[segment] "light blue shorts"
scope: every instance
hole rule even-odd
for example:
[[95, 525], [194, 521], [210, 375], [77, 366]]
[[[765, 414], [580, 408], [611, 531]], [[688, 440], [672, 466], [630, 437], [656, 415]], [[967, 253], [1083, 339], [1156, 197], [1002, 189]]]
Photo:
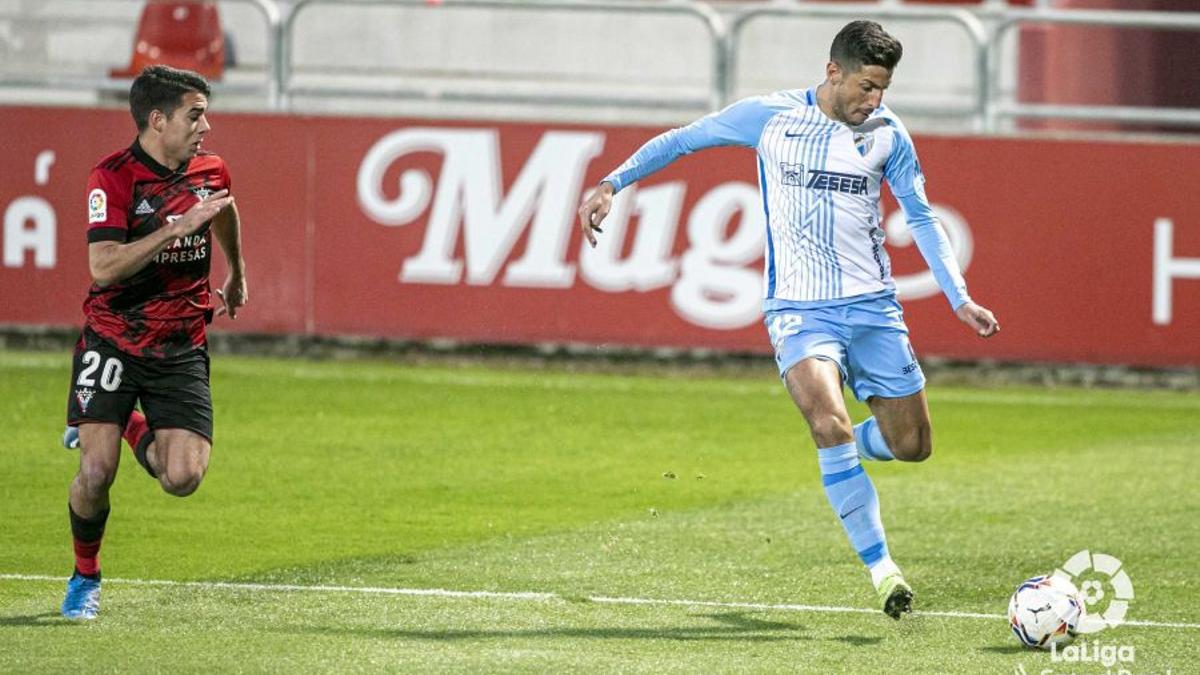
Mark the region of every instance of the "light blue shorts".
[[793, 308], [768, 311], [765, 320], [781, 377], [794, 365], [809, 357], [821, 358], [837, 363], [843, 379], [860, 402], [874, 396], [897, 398], [915, 394], [925, 387], [925, 378], [917, 361], [903, 318], [903, 310], [894, 297], [890, 295], [841, 305], [798, 309]]

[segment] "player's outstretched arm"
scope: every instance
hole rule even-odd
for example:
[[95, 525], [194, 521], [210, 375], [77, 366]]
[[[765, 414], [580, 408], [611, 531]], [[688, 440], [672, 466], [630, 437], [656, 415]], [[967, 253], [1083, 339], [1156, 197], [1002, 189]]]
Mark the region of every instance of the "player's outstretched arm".
[[89, 244], [89, 266], [94, 282], [99, 286], [108, 286], [128, 278], [146, 266], [155, 256], [176, 239], [193, 234], [222, 210], [233, 203], [233, 197], [228, 195], [228, 190], [222, 190], [197, 203], [180, 218], [160, 228], [150, 235], [136, 241], [124, 244], [114, 241], [102, 241]]
[[730, 145], [756, 146], [767, 121], [778, 110], [765, 104], [761, 98], [751, 98], [740, 101], [685, 126], [667, 131], [650, 140], [608, 176], [593, 190], [586, 195], [578, 211], [581, 229], [590, 245], [596, 246], [595, 232], [602, 232], [599, 226], [610, 210], [613, 196], [623, 188], [656, 172], [682, 156], [705, 148]]
[[216, 315], [228, 313], [230, 319], [236, 319], [238, 309], [248, 301], [247, 283], [245, 276], [245, 263], [241, 251], [240, 228], [240, 218], [236, 206], [232, 205], [214, 217], [213, 232], [228, 261], [229, 274], [222, 288], [216, 291], [224, 306], [217, 310]]
[[604, 180], [586, 196], [578, 211], [581, 230], [591, 246], [595, 248], [597, 241], [594, 233], [602, 233], [600, 225], [609, 212], [611, 208], [614, 191], [612, 184]]

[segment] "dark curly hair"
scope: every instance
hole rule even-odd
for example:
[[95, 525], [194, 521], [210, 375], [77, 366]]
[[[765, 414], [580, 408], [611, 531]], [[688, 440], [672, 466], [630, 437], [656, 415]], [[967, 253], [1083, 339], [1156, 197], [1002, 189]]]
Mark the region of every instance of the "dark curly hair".
[[846, 72], [856, 72], [864, 66], [881, 66], [889, 71], [893, 70], [902, 57], [903, 49], [899, 41], [885, 31], [879, 23], [867, 20], [858, 20], [848, 24], [837, 34], [832, 43], [830, 51], [830, 60], [836, 63]]
[[153, 110], [158, 110], [168, 117], [181, 105], [183, 95], [190, 92], [200, 93], [208, 97], [211, 93], [210, 85], [204, 77], [195, 72], [177, 69], [162, 64], [145, 67], [132, 84], [129, 95], [130, 109], [139, 133], [147, 127], [150, 114]]

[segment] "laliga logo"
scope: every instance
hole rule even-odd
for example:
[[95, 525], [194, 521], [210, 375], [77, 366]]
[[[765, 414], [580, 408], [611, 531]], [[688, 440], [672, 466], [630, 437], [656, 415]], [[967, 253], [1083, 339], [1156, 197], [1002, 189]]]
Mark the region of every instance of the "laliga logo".
[[[357, 174], [357, 199], [364, 213], [383, 226], [396, 227], [426, 219], [421, 251], [403, 261], [399, 274], [402, 283], [569, 289], [580, 279], [592, 288], [612, 293], [646, 292], [669, 287], [671, 309], [691, 324], [717, 330], [740, 329], [760, 320], [763, 293], [762, 264], [767, 233], [759, 194], [754, 185], [730, 180], [699, 196], [689, 213], [682, 212], [688, 185], [682, 181], [627, 187], [615, 198], [597, 247], [582, 244], [575, 257], [568, 250], [576, 228], [575, 215], [588, 165], [603, 151], [603, 133], [549, 130], [542, 135], [506, 192], [503, 188], [499, 133], [493, 129], [433, 128], [410, 127], [391, 132], [374, 143], [363, 158]], [[972, 240], [964, 219], [953, 211], [935, 205], [961, 266], [965, 269], [971, 258]], [[901, 299], [921, 298], [940, 292], [936, 280], [929, 271], [895, 278]], [[390, 190], [384, 190], [384, 177], [397, 162], [418, 153], [436, 153], [443, 157], [437, 177], [415, 166], [402, 169]], [[901, 213], [895, 213], [885, 223], [887, 238], [893, 245], [906, 246], [913, 242]], [[687, 243], [681, 255], [673, 251], [681, 228]], [[524, 251], [515, 250], [524, 239]]]
[[[1080, 590], [1088, 609], [1076, 628], [1077, 632], [1083, 634], [1095, 633], [1121, 624], [1124, 620], [1128, 605], [1134, 596], [1133, 585], [1120, 560], [1110, 555], [1082, 550], [1066, 561], [1061, 568], [1055, 570], [1054, 575], [1070, 580]], [[1102, 611], [1098, 611], [1106, 597], [1109, 601]]]

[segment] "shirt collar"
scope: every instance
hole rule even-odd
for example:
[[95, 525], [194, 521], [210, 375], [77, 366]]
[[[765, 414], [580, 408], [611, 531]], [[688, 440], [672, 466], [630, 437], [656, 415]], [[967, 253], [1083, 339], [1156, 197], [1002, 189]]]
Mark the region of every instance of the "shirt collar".
[[173, 171], [160, 163], [148, 154], [140, 144], [139, 140], [135, 138], [130, 150], [134, 157], [158, 176], [162, 178], [166, 178], [176, 174], [180, 174], [185, 173], [189, 162], [182, 163], [178, 168]]

